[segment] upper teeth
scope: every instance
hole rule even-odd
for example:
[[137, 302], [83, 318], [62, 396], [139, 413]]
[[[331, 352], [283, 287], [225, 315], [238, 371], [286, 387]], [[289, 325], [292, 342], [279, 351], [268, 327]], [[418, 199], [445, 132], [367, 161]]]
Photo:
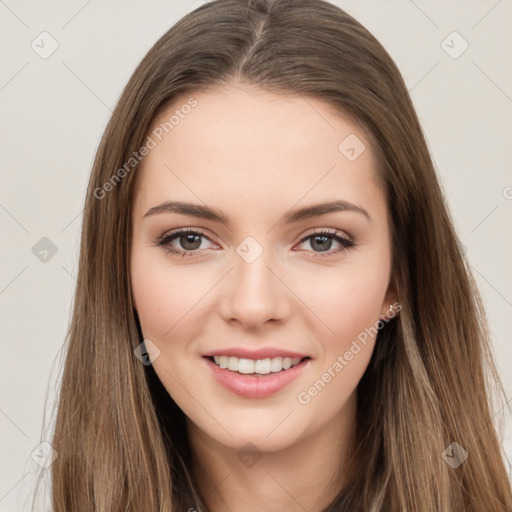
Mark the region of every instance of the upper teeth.
[[232, 371], [237, 371], [246, 374], [254, 373], [261, 374], [267, 374], [271, 372], [278, 372], [284, 369], [286, 370], [293, 366], [297, 365], [301, 360], [301, 358], [288, 358], [279, 357], [255, 360], [228, 356], [214, 356], [214, 361], [222, 368], [226, 368]]

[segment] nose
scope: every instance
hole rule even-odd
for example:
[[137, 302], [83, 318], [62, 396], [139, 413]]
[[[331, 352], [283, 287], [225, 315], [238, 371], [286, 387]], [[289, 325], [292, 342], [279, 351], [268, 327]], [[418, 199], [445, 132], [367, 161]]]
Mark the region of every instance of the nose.
[[228, 275], [224, 285], [223, 296], [220, 306], [220, 312], [226, 322], [238, 323], [248, 330], [253, 330], [263, 326], [271, 321], [281, 323], [289, 317], [291, 308], [290, 291], [280, 277], [275, 265], [267, 255], [271, 251], [265, 251], [254, 261], [250, 263], [235, 254], [234, 259], [234, 267]]

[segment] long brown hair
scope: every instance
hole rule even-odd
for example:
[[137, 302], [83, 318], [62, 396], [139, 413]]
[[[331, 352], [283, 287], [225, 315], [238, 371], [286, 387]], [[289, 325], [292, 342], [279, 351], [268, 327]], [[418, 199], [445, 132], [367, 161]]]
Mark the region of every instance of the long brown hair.
[[[349, 481], [326, 511], [454, 511], [495, 512], [512, 510], [511, 491], [494, 425], [493, 394], [503, 390], [492, 359], [488, 325], [475, 282], [460, 246], [417, 116], [401, 74], [385, 49], [362, 25], [338, 7], [321, 0], [215, 0], [186, 15], [156, 42], [136, 69], [122, 93], [100, 143], [93, 166], [85, 202], [78, 274], [52, 444], [59, 457], [51, 464], [52, 500], [54, 512], [207, 510], [189, 468], [191, 461], [183, 414], [161, 384], [152, 367], [141, 364], [133, 353], [144, 337], [132, 301], [130, 279], [131, 212], [138, 162], [125, 163], [144, 145], [153, 121], [178, 95], [189, 100], [195, 92], [238, 83], [250, 84], [271, 92], [320, 98], [341, 114], [350, 116], [363, 127], [371, 141], [389, 211], [393, 260], [392, 275], [400, 294], [401, 312], [380, 330], [372, 358], [358, 388], [357, 444], [348, 468]], [[467, 459], [456, 468], [446, 462], [446, 448], [452, 458], [454, 441], [468, 453]]]

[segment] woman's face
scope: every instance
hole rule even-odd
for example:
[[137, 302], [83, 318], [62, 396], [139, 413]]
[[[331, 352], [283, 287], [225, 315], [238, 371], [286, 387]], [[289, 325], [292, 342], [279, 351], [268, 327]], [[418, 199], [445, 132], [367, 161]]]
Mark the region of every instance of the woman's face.
[[[336, 428], [353, 419], [356, 387], [371, 357], [379, 318], [395, 299], [390, 283], [391, 253], [385, 199], [376, 179], [374, 158], [368, 141], [361, 130], [320, 100], [291, 95], [279, 96], [246, 86], [231, 86], [227, 89], [179, 98], [154, 122], [150, 153], [143, 160], [139, 173], [134, 208], [131, 262], [132, 292], [144, 337], [158, 348], [152, 365], [166, 389], [188, 418], [188, 426], [225, 446], [237, 449], [250, 442], [263, 452], [285, 448], [323, 430]], [[281, 371], [280, 353], [299, 365]], [[207, 357], [231, 350], [231, 356], [218, 359], [220, 366]], [[159, 129], [174, 114], [171, 131]], [[186, 208], [170, 205], [155, 209], [167, 202], [178, 202]], [[192, 231], [171, 237], [183, 228]], [[164, 235], [166, 244], [157, 245]]]

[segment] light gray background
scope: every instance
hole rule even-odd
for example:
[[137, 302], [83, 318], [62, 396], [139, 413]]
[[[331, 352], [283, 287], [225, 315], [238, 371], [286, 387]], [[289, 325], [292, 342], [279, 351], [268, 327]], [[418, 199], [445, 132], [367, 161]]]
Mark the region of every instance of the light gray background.
[[[41, 431], [45, 394], [50, 381], [48, 409], [55, 399], [58, 355], [66, 333], [75, 281], [84, 196], [94, 153], [119, 94], [137, 64], [156, 40], [179, 18], [204, 2], [198, 1], [65, 1], [30, 2], [26, 0], [0, 0], [0, 116], [1, 164], [0, 217], [2, 249], [0, 272], [0, 300], [2, 357], [0, 361], [0, 512], [28, 510], [27, 497], [32, 490], [37, 467], [30, 455], [45, 438]], [[461, 239], [465, 244], [488, 311], [495, 352], [506, 388], [508, 400], [512, 398], [512, 345], [510, 340], [512, 309], [512, 175], [511, 171], [512, 153], [512, 0], [396, 1], [342, 0], [334, 2], [364, 24], [384, 45], [398, 65], [412, 95]], [[30, 45], [45, 30], [58, 42], [58, 48], [47, 60], [40, 57]], [[455, 30], [470, 44], [467, 50], [454, 60], [442, 47], [442, 42]], [[44, 263], [31, 250], [42, 237], [50, 238], [58, 252]], [[510, 410], [503, 410], [508, 427], [502, 433], [508, 456], [512, 461], [512, 426]], [[460, 50], [460, 41], [451, 37], [444, 43]]]

